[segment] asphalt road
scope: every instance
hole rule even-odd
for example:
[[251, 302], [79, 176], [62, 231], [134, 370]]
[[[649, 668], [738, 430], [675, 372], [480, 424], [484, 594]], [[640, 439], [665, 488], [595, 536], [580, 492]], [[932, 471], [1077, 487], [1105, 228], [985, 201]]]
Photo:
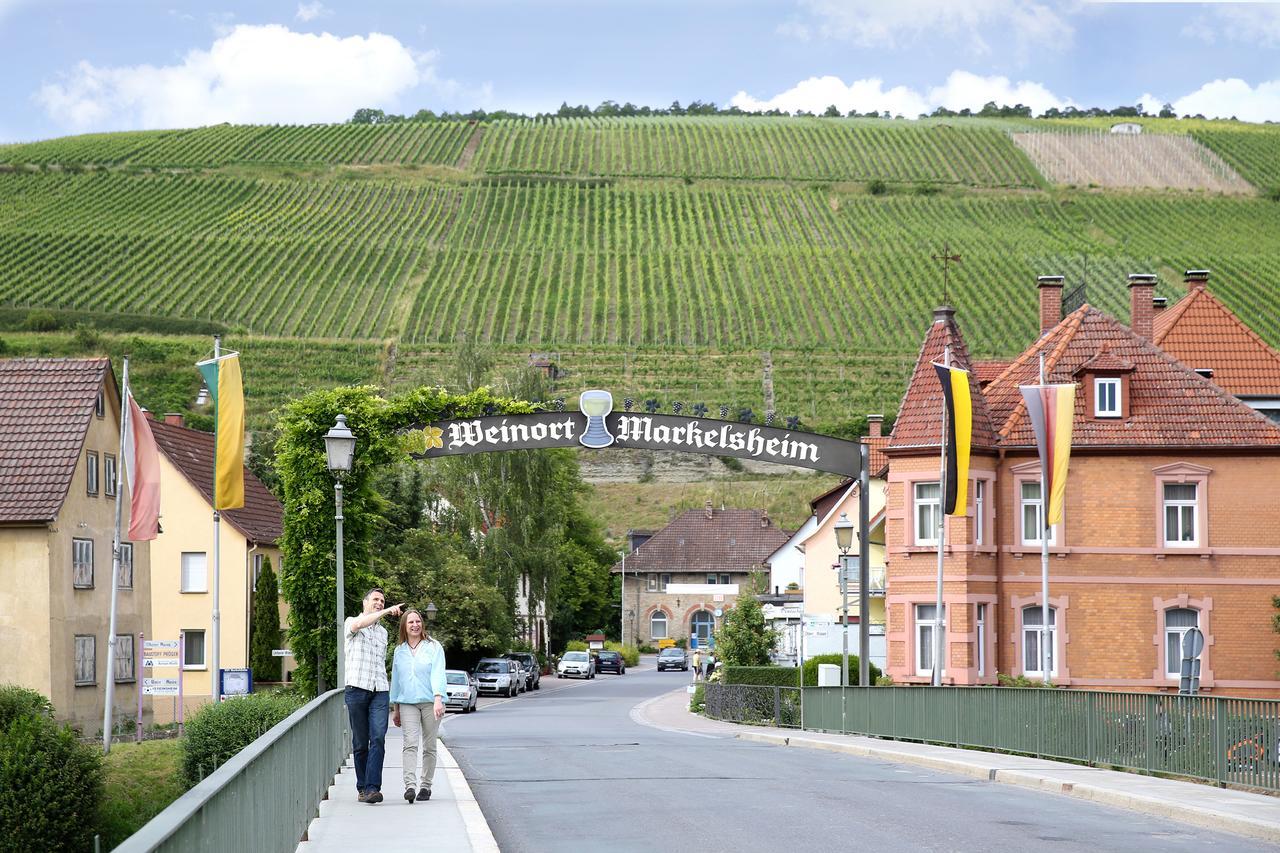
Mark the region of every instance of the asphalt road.
[[1261, 843], [1065, 797], [859, 757], [663, 731], [634, 722], [628, 714], [640, 702], [688, 683], [689, 674], [640, 668], [621, 676], [605, 675], [589, 682], [543, 679], [543, 688], [511, 700], [483, 699], [480, 713], [450, 716], [445, 728], [447, 743], [462, 768], [503, 853], [530, 851], [778, 851], [782, 850], [969, 851], [1245, 851], [1275, 849]]

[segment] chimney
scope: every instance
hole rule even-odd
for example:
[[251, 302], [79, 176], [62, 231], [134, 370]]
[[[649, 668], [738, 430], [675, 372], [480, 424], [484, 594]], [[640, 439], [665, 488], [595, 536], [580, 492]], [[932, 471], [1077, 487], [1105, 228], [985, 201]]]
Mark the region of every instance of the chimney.
[[1037, 277], [1037, 287], [1039, 291], [1039, 311], [1040, 333], [1041, 337], [1046, 334], [1060, 323], [1062, 318], [1062, 300], [1064, 284], [1064, 277], [1060, 275], [1047, 275]]
[[882, 414], [872, 414], [867, 416], [868, 432], [868, 436], [872, 438], [878, 438], [882, 437], [882, 428], [884, 417]]
[[760, 524], [761, 528], [767, 528], [770, 526], [771, 522], [767, 512], [767, 510], [763, 510], [760, 519]]
[[949, 321], [955, 316], [955, 308], [947, 305], [941, 305], [934, 309], [933, 315], [935, 324], [941, 324]]
[[1153, 323], [1154, 315], [1153, 300], [1156, 278], [1155, 274], [1130, 274], [1127, 279], [1130, 292], [1131, 315], [1130, 322], [1131, 331], [1149, 342], [1153, 334]]
[[707, 500], [705, 503], [705, 517], [709, 520], [713, 518], [713, 505], [711, 500]]
[[1167, 297], [1157, 296], [1152, 299], [1154, 313], [1158, 314], [1159, 313], [1167, 308], [1168, 301]]
[[1189, 292], [1206, 287], [1211, 272], [1205, 268], [1200, 270], [1186, 270], [1184, 274], [1184, 282]]
[[180, 427], [185, 425], [184, 416], [180, 413], [165, 413], [164, 418], [164, 423], [171, 425]]

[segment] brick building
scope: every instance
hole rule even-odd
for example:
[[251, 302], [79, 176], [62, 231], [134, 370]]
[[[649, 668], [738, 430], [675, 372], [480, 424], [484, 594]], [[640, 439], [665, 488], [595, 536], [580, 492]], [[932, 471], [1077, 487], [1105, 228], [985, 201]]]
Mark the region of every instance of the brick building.
[[[1153, 343], [1153, 276], [1130, 277], [1131, 328], [1087, 305], [1061, 318], [1061, 278], [1040, 279], [1041, 337], [993, 378], [971, 369], [974, 421], [968, 514], [946, 520], [943, 683], [991, 684], [999, 673], [1042, 678], [1037, 647], [1040, 630], [1039, 462], [1019, 386], [1036, 383], [1042, 355], [1046, 383], [1078, 383], [1064, 521], [1049, 532], [1051, 677], [1056, 684], [1131, 690], [1177, 690], [1177, 644], [1187, 627], [1197, 626], [1205, 633], [1201, 685], [1206, 692], [1240, 695], [1280, 695], [1271, 596], [1280, 585], [1280, 427]], [[888, 673], [900, 682], [928, 682], [932, 673], [941, 393], [931, 362], [941, 360], [948, 345], [953, 365], [973, 367], [951, 307], [936, 310], [890, 440], [886, 528], [888, 555]]]
[[[740, 592], [749, 591], [752, 573], [763, 572], [770, 555], [788, 540], [789, 534], [776, 526], [764, 511], [752, 509], [714, 509], [709, 501], [704, 508], [685, 511], [665, 527], [640, 542], [626, 555], [623, 594], [623, 641], [628, 643], [651, 644], [666, 638], [704, 644], [712, 639], [725, 613], [734, 605]], [[614, 565], [612, 572], [622, 573], [623, 562]]]

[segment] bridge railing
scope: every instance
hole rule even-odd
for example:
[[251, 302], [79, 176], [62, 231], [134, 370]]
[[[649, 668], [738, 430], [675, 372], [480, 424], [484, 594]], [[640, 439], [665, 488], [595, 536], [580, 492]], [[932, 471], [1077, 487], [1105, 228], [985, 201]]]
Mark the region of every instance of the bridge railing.
[[318, 805], [350, 751], [350, 735], [346, 726], [342, 690], [332, 690], [314, 699], [259, 737], [171, 804], [118, 847], [115, 853], [141, 853], [151, 851], [246, 853], [250, 851], [294, 851], [311, 820], [317, 815]]
[[[971, 747], [1200, 779], [1213, 782], [1280, 791], [1280, 701], [1217, 696], [1002, 687], [921, 687], [847, 688], [803, 688], [800, 726], [804, 729]], [[705, 688], [706, 715], [728, 721], [774, 725], [756, 693], [774, 688], [710, 683]]]

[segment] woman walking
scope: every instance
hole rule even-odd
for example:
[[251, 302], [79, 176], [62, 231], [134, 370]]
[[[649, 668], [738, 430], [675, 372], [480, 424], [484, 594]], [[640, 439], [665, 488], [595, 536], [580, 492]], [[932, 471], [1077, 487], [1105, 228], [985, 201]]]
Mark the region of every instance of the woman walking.
[[[437, 757], [437, 735], [439, 723], [445, 712], [444, 701], [446, 693], [445, 659], [442, 645], [427, 636], [422, 616], [416, 609], [409, 609], [400, 617], [398, 641], [393, 658], [390, 691], [394, 725], [403, 727], [402, 766], [406, 800], [410, 803], [429, 800]], [[420, 788], [417, 773], [420, 738], [423, 745], [423, 767]]]

